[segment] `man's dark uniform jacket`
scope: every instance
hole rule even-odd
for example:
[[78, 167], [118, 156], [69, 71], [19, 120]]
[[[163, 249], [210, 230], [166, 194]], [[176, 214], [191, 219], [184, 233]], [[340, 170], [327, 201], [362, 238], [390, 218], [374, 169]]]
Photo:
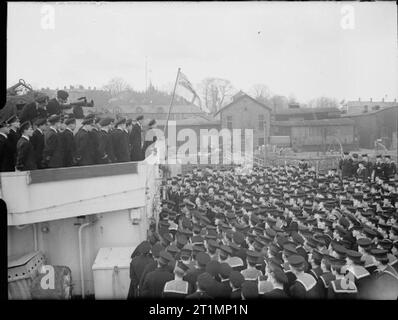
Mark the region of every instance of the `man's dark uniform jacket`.
[[42, 160], [45, 140], [44, 137], [44, 133], [39, 131], [39, 129], [36, 129], [33, 133], [32, 137], [30, 137], [30, 141], [33, 147], [35, 156], [36, 165], [38, 169], [42, 169], [43, 165]]
[[112, 140], [114, 153], [116, 160], [116, 162], [126, 162], [130, 161], [129, 148], [129, 144], [128, 133], [121, 129], [117, 129], [112, 132]]
[[73, 132], [67, 128], [62, 132], [62, 136], [63, 138], [65, 151], [64, 156], [64, 166], [67, 167], [73, 166], [75, 163], [74, 159], [76, 147], [75, 146], [75, 141]]
[[141, 126], [137, 123], [138, 124], [134, 124], [130, 133], [131, 156], [131, 160], [134, 161], [139, 161], [143, 160], [142, 151]]
[[76, 160], [78, 165], [81, 166], [86, 166], [95, 164], [95, 160], [93, 157], [94, 151], [92, 150], [93, 146], [92, 147], [91, 141], [92, 141], [88, 131], [84, 130], [86, 129], [81, 128], [77, 133], [75, 137], [76, 153]]
[[30, 121], [32, 124], [36, 119], [41, 118], [46, 118], [48, 117], [48, 113], [46, 109], [42, 108], [37, 108], [36, 102], [31, 102], [33, 103], [26, 104], [23, 108], [21, 112], [20, 118], [20, 122], [22, 123], [26, 121]]
[[92, 158], [93, 156], [94, 162], [94, 164], [98, 164], [101, 163], [101, 157], [99, 153], [99, 139], [100, 133], [98, 129], [94, 127], [89, 133], [89, 134], [91, 141], [91, 150], [93, 153]]
[[165, 284], [169, 281], [174, 279], [174, 277], [170, 270], [167, 266], [162, 266], [164, 267], [159, 267], [155, 270], [147, 274], [144, 281], [142, 288], [140, 288], [140, 294], [142, 297], [157, 298], [161, 298]]
[[22, 136], [19, 140], [17, 144], [17, 155], [16, 168], [21, 171], [33, 170], [37, 169], [35, 157], [34, 150], [32, 145], [28, 139]]
[[56, 168], [63, 167], [64, 161], [64, 146], [62, 137], [61, 133], [52, 128], [50, 128], [45, 136], [45, 144], [43, 152], [43, 160], [49, 168]]
[[8, 137], [3, 135], [4, 134], [0, 134], [0, 172], [4, 171], [3, 170], [3, 163], [5, 159], [5, 155], [7, 151], [7, 141]]
[[20, 137], [20, 135], [16, 132], [14, 130], [10, 129], [9, 131], [8, 138], [5, 143], [4, 153], [3, 158], [2, 170], [0, 171], [15, 171], [16, 162], [17, 150], [17, 143]]

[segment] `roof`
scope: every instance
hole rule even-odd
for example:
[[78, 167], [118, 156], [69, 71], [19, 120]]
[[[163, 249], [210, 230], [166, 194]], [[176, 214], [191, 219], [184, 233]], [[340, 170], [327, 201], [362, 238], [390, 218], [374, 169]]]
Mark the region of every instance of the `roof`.
[[350, 119], [346, 118], [334, 118], [332, 119], [310, 120], [300, 120], [278, 121], [271, 121], [271, 125], [276, 126], [326, 126], [347, 125], [353, 125], [354, 121]]
[[284, 109], [276, 110], [275, 115], [284, 115], [301, 114], [305, 114], [324, 113], [340, 113], [339, 109], [335, 107], [328, 107], [324, 108], [302, 108]]
[[[216, 120], [208, 120], [203, 117], [197, 116], [188, 119], [168, 120], [171, 121], [176, 121], [177, 126], [186, 126], [205, 125], [216, 126], [220, 125], [220, 121]], [[166, 124], [166, 120], [156, 120], [158, 126], [163, 126]]]
[[398, 102], [394, 101], [389, 102], [387, 101], [362, 101], [356, 100], [358, 101], [348, 101], [346, 105], [348, 106], [346, 107], [360, 107], [369, 106], [367, 107], [379, 106], [382, 108], [396, 106], [398, 106]]
[[[162, 113], [167, 114], [169, 109], [169, 105], [120, 105], [119, 108], [124, 113], [152, 113], [157, 114]], [[183, 113], [188, 113], [207, 114], [198, 107], [198, 106], [191, 104], [189, 105], [173, 105], [171, 109], [171, 114], [178, 113], [178, 114]], [[141, 108], [143, 112], [137, 112], [137, 108]]]
[[345, 114], [340, 117], [344, 118], [354, 118], [359, 117], [372, 115], [387, 111], [389, 110], [396, 109], [398, 110], [398, 105], [395, 106], [387, 107], [377, 110], [370, 110], [370, 111], [366, 113], [350, 114]]
[[223, 107], [214, 114], [215, 115], [219, 114], [222, 110], [223, 111], [239, 101], [244, 98], [248, 98], [257, 104], [269, 110], [270, 111], [272, 111], [273, 110], [269, 107], [258, 101], [247, 94], [240, 91], [239, 94], [239, 96], [237, 98], [227, 105]]

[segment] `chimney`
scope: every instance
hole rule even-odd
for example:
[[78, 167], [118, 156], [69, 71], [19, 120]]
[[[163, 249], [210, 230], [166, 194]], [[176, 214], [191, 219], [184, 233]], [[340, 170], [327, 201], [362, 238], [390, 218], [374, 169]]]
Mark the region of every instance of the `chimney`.
[[384, 102], [384, 96], [382, 99], [382, 102]]
[[370, 102], [372, 102], [372, 98], [370, 98]]
[[361, 100], [360, 96], [358, 99], [359, 103]]
[[395, 104], [397, 102], [395, 97], [394, 102]]

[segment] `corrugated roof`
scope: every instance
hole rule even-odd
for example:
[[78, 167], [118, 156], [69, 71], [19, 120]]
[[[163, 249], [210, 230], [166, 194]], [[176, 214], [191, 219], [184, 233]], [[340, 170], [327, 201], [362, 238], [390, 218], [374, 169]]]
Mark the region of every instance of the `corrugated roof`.
[[[177, 125], [177, 126], [181, 126], [199, 125], [212, 125], [216, 126], [220, 125], [220, 121], [214, 120], [208, 120], [202, 117], [194, 117], [187, 119], [169, 120], [172, 121], [176, 121]], [[156, 120], [158, 124], [158, 125], [163, 126], [165, 125], [166, 121], [167, 120]]]
[[272, 109], [264, 104], [258, 101], [242, 91], [240, 91], [239, 93], [234, 96], [238, 96], [230, 103], [223, 107], [214, 114], [215, 115], [219, 114], [222, 110], [223, 111], [231, 106], [243, 98], [248, 98], [251, 100], [264, 108], [269, 109], [271, 112], [272, 110]]
[[276, 110], [275, 115], [285, 115], [302, 114], [306, 114], [325, 113], [340, 113], [339, 109], [335, 107], [330, 107], [326, 108], [300, 108], [284, 109]]
[[386, 107], [378, 110], [370, 110], [370, 111], [366, 113], [362, 113], [344, 114], [340, 117], [345, 118], [357, 117], [373, 115], [378, 113], [393, 109], [397, 109], [398, 111], [398, 105], [390, 107]]
[[271, 125], [278, 126], [322, 126], [343, 125], [353, 125], [354, 121], [350, 119], [346, 118], [334, 118], [332, 119], [310, 120], [300, 120], [278, 121], [271, 121]]
[[348, 107], [360, 107], [369, 106], [367, 107], [379, 106], [382, 108], [396, 106], [398, 106], [398, 103], [393, 101], [388, 102], [386, 101], [348, 101], [347, 104]]
[[[141, 113], [141, 112], [137, 111], [137, 107], [142, 109], [142, 113], [151, 113], [157, 114], [162, 113], [167, 114], [169, 109], [169, 105], [120, 105], [119, 107], [123, 113]], [[200, 114], [198, 113], [207, 114], [201, 110], [198, 106], [194, 105], [173, 105], [171, 111], [172, 114], [179, 113], [177, 114], [184, 113], [193, 113]]]

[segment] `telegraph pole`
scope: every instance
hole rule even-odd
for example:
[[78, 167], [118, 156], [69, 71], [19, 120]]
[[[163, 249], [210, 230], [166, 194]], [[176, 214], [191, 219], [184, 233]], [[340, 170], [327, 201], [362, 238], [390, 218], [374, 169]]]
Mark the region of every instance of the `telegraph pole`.
[[148, 84], [147, 80], [148, 76], [147, 73], [148, 75], [147, 59], [147, 56], [145, 56], [145, 93], [148, 89]]

